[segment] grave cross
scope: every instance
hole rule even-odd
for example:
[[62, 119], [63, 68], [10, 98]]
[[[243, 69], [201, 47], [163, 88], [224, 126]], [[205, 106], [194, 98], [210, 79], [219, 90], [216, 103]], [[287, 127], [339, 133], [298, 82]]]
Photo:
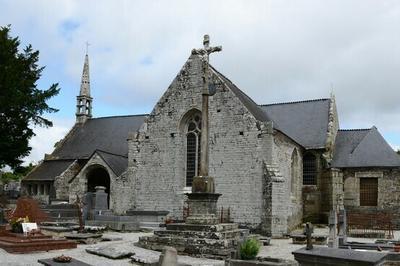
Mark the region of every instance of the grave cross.
[[209, 44], [210, 40], [209, 35], [204, 35], [203, 45], [204, 47], [200, 49], [193, 49], [192, 52], [193, 55], [199, 55], [202, 57], [203, 79], [202, 102], [202, 117], [201, 140], [200, 163], [200, 168], [199, 175], [204, 177], [208, 176], [209, 160], [209, 142], [208, 138], [209, 134], [209, 117], [208, 113], [209, 105], [209, 96], [213, 96], [210, 92], [209, 85], [209, 56], [211, 53], [218, 52], [222, 50], [222, 46], [210, 47]]
[[313, 248], [312, 239], [313, 227], [311, 223], [307, 222], [305, 227], [306, 243], [306, 249], [308, 250], [312, 250]]

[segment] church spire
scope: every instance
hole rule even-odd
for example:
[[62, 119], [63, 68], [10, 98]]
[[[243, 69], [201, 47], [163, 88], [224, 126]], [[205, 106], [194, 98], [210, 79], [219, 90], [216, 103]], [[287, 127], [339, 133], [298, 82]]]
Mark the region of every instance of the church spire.
[[86, 52], [84, 64], [80, 88], [80, 93], [78, 97], [77, 95], [77, 102], [76, 119], [76, 123], [82, 123], [86, 122], [87, 119], [92, 117], [92, 99], [90, 96], [90, 88], [89, 65], [89, 60], [88, 55], [86, 50]]

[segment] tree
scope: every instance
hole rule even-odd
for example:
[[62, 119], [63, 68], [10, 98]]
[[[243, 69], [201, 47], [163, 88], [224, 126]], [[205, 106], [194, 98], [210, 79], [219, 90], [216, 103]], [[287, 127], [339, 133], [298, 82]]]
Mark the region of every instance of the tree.
[[18, 37], [12, 38], [10, 35], [10, 25], [5, 27], [0, 27], [0, 168], [7, 165], [14, 169], [22, 163], [21, 159], [30, 153], [29, 140], [34, 134], [31, 127], [35, 125], [47, 127], [52, 126], [52, 122], [43, 117], [43, 114], [57, 112], [58, 110], [47, 105], [46, 101], [59, 93], [58, 83], [51, 85], [49, 89], [45, 90], [38, 89], [36, 83], [39, 79], [44, 68], [38, 65], [39, 51], [33, 50], [30, 44], [21, 52], [17, 51], [20, 44]]
[[10, 181], [18, 181], [20, 180], [28, 174], [36, 165], [35, 165], [31, 163], [27, 166], [16, 166], [12, 172], [5, 172], [1, 173], [0, 171], [0, 182], [7, 183]]
[[397, 154], [399, 154], [400, 156], [400, 148], [398, 151], [397, 149]]

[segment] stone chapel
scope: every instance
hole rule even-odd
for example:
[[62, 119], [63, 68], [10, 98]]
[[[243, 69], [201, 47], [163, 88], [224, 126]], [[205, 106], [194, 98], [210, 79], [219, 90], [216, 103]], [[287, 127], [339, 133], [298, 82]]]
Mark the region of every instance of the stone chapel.
[[[230, 208], [230, 215], [234, 222], [268, 235], [279, 236], [287, 233], [303, 221], [322, 222], [326, 220], [330, 210], [341, 204], [348, 209], [367, 211], [400, 209], [400, 156], [395, 153], [375, 127], [364, 129], [340, 129], [338, 115], [333, 94], [328, 98], [303, 101], [267, 104], [256, 103], [218, 70], [210, 66], [209, 79], [216, 91], [214, 96], [210, 97], [209, 109], [210, 175], [215, 178], [215, 191], [222, 194], [218, 202], [219, 207]], [[193, 177], [198, 174], [200, 142], [202, 127], [201, 119], [202, 71], [201, 55], [191, 54], [173, 81], [156, 104], [150, 114], [92, 118], [93, 99], [90, 95], [89, 60], [86, 53], [80, 90], [76, 107], [76, 123], [50, 154], [46, 154], [40, 164], [23, 179], [23, 187], [27, 194], [47, 203], [63, 200], [73, 203], [77, 196], [94, 190], [95, 186], [104, 185], [108, 194], [109, 207], [115, 214], [124, 214], [128, 209], [143, 210], [169, 211], [169, 216], [178, 219], [183, 219], [186, 197], [185, 193], [190, 192]]]

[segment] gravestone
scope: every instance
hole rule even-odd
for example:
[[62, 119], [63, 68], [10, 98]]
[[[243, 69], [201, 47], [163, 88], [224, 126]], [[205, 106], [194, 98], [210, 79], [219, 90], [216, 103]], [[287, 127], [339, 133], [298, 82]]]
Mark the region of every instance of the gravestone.
[[105, 191], [106, 187], [102, 186], [97, 186], [95, 187], [96, 191], [94, 194], [94, 200], [92, 208], [95, 210], [108, 210], [108, 195]]

